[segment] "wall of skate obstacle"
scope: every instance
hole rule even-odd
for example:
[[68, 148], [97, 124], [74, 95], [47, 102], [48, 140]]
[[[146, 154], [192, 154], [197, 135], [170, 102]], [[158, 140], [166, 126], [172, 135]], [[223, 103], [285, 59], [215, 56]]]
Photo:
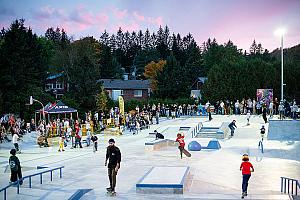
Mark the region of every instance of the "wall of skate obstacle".
[[145, 142], [145, 150], [158, 150], [165, 147], [172, 146], [176, 146], [175, 141], [168, 139], [156, 139], [158, 140], [148, 141], [150, 142]]
[[300, 141], [300, 121], [298, 120], [283, 120], [271, 119], [269, 120], [268, 137], [267, 135], [268, 140], [291, 141]]
[[137, 193], [152, 194], [183, 194], [186, 189], [187, 189], [188, 185], [188, 183], [189, 167], [175, 167], [171, 166], [169, 167], [163, 166], [165, 167], [154, 167], [149, 170], [141, 179], [136, 185], [136, 191]]

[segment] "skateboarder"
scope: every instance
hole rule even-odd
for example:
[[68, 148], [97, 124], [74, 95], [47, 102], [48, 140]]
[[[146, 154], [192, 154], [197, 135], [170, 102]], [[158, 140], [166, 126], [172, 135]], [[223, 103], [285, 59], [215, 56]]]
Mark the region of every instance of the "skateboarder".
[[[106, 188], [109, 194], [110, 193], [111, 195], [115, 195], [116, 180], [116, 176], [118, 171], [120, 167], [121, 157], [121, 153], [118, 147], [115, 146], [115, 141], [114, 139], [110, 139], [109, 141], [109, 145], [107, 148], [105, 164], [105, 166], [108, 166], [108, 174], [110, 183], [110, 187]], [[109, 162], [107, 165], [107, 160], [109, 160]]]
[[263, 124], [260, 130], [260, 132], [262, 140], [263, 141], [264, 136], [265, 132], [265, 128]]
[[235, 136], [234, 135], [235, 128], [237, 128], [236, 123], [235, 125], [236, 121], [237, 120], [233, 120], [228, 126], [230, 128], [231, 132], [231, 137]]
[[164, 139], [164, 136], [160, 133], [156, 131], [158, 130], [154, 130], [155, 136], [156, 134], [156, 139]]
[[[16, 155], [16, 151], [17, 153], [16, 149], [11, 149], [10, 152], [11, 155], [9, 159], [9, 163], [11, 171], [11, 175], [10, 182], [13, 183], [17, 181], [19, 179], [22, 179], [22, 174], [21, 169], [20, 162], [17, 156]], [[19, 184], [22, 185], [23, 181], [21, 180], [20, 180]]]
[[182, 156], [185, 145], [184, 139], [184, 135], [179, 133], [178, 132], [176, 142], [180, 143], [179, 144], [178, 149], [179, 147], [181, 159], [182, 159]]
[[254, 169], [252, 165], [249, 161], [249, 156], [246, 154], [244, 154], [242, 158], [242, 162], [243, 161], [240, 166], [240, 171], [241, 169], [243, 177], [242, 184], [242, 197], [240, 198], [245, 198], [243, 197], [247, 196], [247, 194], [248, 182], [251, 176], [251, 172], [254, 172]]

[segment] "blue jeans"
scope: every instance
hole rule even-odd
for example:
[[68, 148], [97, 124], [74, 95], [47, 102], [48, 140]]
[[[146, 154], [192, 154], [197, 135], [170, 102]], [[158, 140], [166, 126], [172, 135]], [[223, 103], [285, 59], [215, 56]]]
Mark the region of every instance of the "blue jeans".
[[245, 191], [247, 194], [248, 182], [251, 176], [251, 174], [243, 174], [242, 190], [243, 194]]

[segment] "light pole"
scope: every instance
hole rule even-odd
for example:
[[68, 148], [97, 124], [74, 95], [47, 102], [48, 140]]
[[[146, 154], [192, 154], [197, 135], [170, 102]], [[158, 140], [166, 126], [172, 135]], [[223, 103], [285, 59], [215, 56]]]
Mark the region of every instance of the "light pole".
[[283, 85], [284, 87], [283, 78], [283, 38], [285, 33], [286, 33], [285, 29], [281, 28], [279, 30], [278, 28], [275, 32], [275, 36], [276, 35], [281, 37], [281, 101], [283, 101]]
[[33, 103], [33, 101], [40, 103], [42, 105], [43, 119], [44, 120], [45, 120], [45, 116], [44, 107], [43, 103], [42, 103], [39, 101], [35, 99], [31, 96], [30, 97], [30, 105], [34, 104]]

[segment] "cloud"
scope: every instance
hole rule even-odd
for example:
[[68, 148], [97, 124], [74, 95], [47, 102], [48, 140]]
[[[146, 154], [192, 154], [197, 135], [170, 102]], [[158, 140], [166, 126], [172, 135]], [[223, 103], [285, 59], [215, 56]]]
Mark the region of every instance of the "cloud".
[[148, 17], [147, 20], [150, 24], [154, 24], [159, 26], [162, 25], [163, 25], [163, 18], [161, 17], [152, 18], [154, 17]]
[[134, 11], [133, 14], [134, 18], [139, 21], [144, 21], [145, 19], [146, 18], [142, 15], [141, 15], [136, 11]]
[[113, 7], [112, 10], [114, 16], [118, 19], [124, 19], [127, 15], [128, 14], [126, 8], [125, 10], [121, 10], [115, 7]]
[[60, 26], [68, 32], [74, 33], [92, 28], [96, 28], [99, 30], [104, 30], [107, 23], [109, 19], [108, 15], [102, 12], [96, 13], [91, 12], [87, 9], [86, 9], [84, 5], [79, 5], [72, 10], [68, 13], [62, 9], [58, 9], [48, 6], [41, 7], [39, 10], [33, 12], [33, 17], [36, 21], [37, 26], [41, 28], [45, 28], [45, 22], [49, 27], [52, 25], [56, 26]]
[[136, 31], [140, 29], [140, 25], [134, 21], [132, 21], [128, 23], [123, 22], [119, 22], [118, 24], [112, 27], [112, 31], [115, 32], [117, 32], [121, 26], [123, 32], [127, 32], [125, 31], [131, 32]]

